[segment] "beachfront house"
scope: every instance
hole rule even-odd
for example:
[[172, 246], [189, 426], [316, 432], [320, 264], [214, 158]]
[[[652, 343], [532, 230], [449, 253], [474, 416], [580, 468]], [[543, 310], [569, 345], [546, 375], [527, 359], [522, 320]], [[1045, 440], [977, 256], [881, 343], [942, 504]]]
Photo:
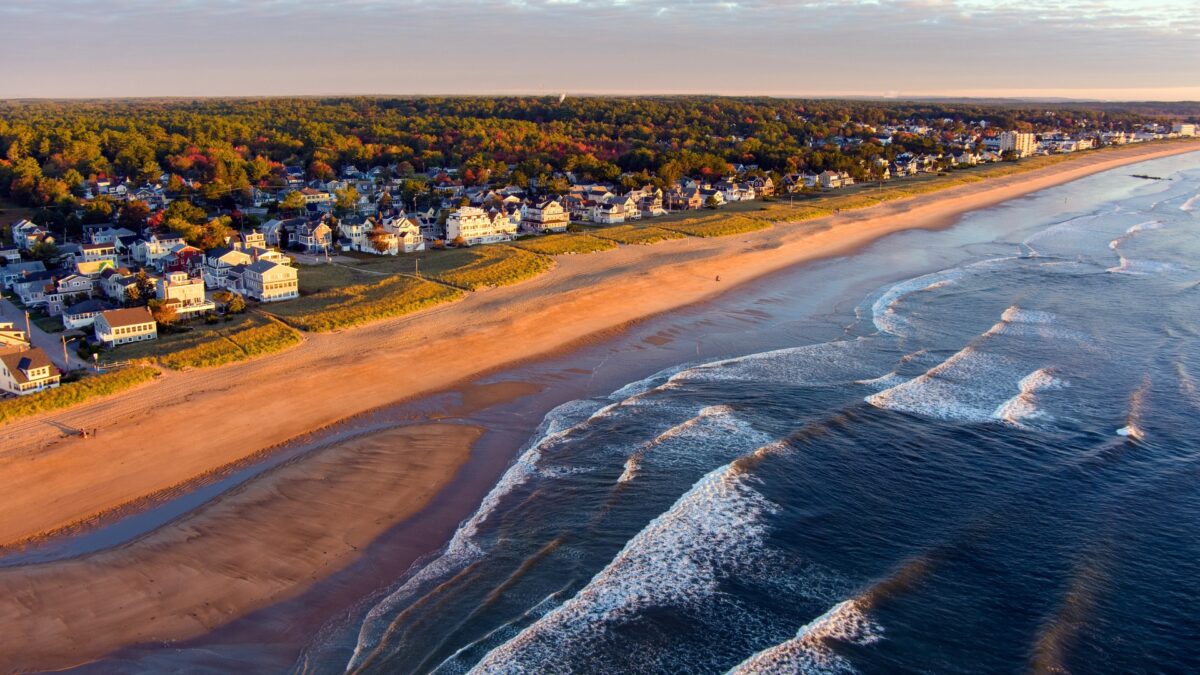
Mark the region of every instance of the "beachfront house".
[[156, 284], [156, 297], [174, 307], [177, 317], [184, 319], [195, 317], [216, 309], [215, 304], [206, 298], [205, 289], [205, 283], [202, 277], [192, 276], [185, 272], [178, 271], [168, 273], [158, 280]]
[[527, 206], [522, 217], [522, 226], [528, 231], [537, 233], [556, 232], [565, 232], [570, 224], [570, 215], [559, 200], [544, 200]]
[[461, 241], [468, 245], [484, 244], [510, 240], [516, 235], [517, 227], [507, 215], [502, 212], [492, 215], [476, 207], [462, 207], [449, 214], [446, 223], [447, 238], [452, 241]]
[[94, 317], [94, 332], [96, 340], [107, 346], [111, 346], [147, 340], [157, 339], [157, 324], [147, 307], [129, 308], [104, 311]]
[[0, 354], [0, 390], [12, 395], [21, 396], [32, 394], [59, 386], [60, 373], [43, 350], [39, 348], [33, 348], [20, 352]]
[[238, 287], [247, 295], [261, 302], [271, 302], [293, 299], [299, 296], [298, 285], [298, 272], [294, 267], [266, 260], [260, 260], [245, 266], [241, 269], [241, 281]]

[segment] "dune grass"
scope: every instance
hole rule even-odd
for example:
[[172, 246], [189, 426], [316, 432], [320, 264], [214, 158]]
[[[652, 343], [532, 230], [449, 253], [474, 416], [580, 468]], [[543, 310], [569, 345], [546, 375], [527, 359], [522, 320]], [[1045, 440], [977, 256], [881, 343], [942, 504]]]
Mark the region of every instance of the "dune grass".
[[236, 330], [221, 330], [209, 333], [208, 340], [161, 356], [160, 364], [172, 369], [214, 367], [286, 349], [300, 343], [300, 336], [294, 329], [275, 320], [261, 319], [262, 323], [256, 322]]
[[586, 254], [614, 248], [616, 244], [612, 241], [605, 238], [598, 238], [589, 234], [554, 234], [525, 239], [514, 242], [513, 246], [536, 253], [549, 256], [575, 254]]
[[463, 295], [462, 291], [421, 279], [396, 275], [371, 283], [359, 284], [323, 291], [269, 307], [268, 311], [291, 326], [307, 331], [322, 332], [345, 328], [372, 321], [396, 317], [435, 305], [459, 299]]
[[671, 239], [685, 238], [685, 234], [660, 227], [652, 226], [620, 225], [598, 229], [591, 233], [595, 237], [607, 239], [620, 244], [629, 245], [648, 245]]
[[554, 264], [549, 257], [507, 245], [491, 245], [455, 251], [455, 253], [470, 255], [468, 259], [459, 258], [459, 264], [452, 267], [430, 265], [433, 269], [423, 268], [428, 277], [459, 288], [470, 290], [514, 284], [537, 276], [553, 268]]
[[687, 235], [705, 238], [727, 236], [760, 230], [771, 227], [774, 219], [767, 218], [756, 214], [744, 213], [729, 215], [723, 215], [719, 213], [708, 215], [664, 225], [662, 228]]
[[68, 408], [96, 398], [115, 394], [152, 380], [161, 374], [158, 369], [142, 364], [102, 374], [87, 375], [76, 381], [63, 383], [59, 387], [34, 394], [0, 401], [0, 425], [17, 419], [49, 411]]

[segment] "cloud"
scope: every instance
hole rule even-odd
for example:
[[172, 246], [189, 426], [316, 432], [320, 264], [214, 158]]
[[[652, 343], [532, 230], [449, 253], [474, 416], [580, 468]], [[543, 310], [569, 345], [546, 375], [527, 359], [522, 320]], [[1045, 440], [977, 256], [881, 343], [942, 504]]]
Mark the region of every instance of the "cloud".
[[182, 0], [173, 3], [160, 0], [5, 0], [0, 5], [0, 25], [7, 26], [0, 59], [15, 65], [0, 80], [0, 96], [224, 95], [343, 93], [634, 92], [682, 92], [803, 94], [899, 91], [934, 94], [955, 91], [1200, 89], [1200, 12], [1192, 0], [1042, 0], [1035, 5], [1007, 0], [507, 0]]

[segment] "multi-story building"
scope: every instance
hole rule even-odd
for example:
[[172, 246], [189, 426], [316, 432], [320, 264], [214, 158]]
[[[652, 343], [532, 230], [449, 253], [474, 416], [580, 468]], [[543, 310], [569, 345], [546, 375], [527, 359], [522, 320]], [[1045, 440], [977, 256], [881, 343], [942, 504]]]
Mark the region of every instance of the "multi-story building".
[[181, 318], [189, 318], [197, 316], [209, 311], [215, 311], [215, 304], [206, 298], [205, 289], [205, 283], [202, 277], [194, 277], [185, 272], [176, 272], [166, 274], [156, 282], [156, 294], [157, 298], [173, 305], [177, 316]]
[[468, 245], [483, 244], [510, 240], [516, 235], [517, 227], [503, 212], [494, 217], [478, 207], [462, 207], [450, 214], [446, 223], [447, 237], [451, 242], [461, 239]]
[[1002, 153], [1009, 151], [1013, 151], [1018, 157], [1026, 157], [1031, 155], [1036, 151], [1037, 143], [1034, 134], [1014, 131], [1005, 131], [1000, 134], [999, 139], [999, 151]]
[[526, 207], [521, 224], [528, 230], [534, 232], [565, 232], [570, 223], [570, 215], [560, 202], [556, 200], [546, 200]]
[[242, 268], [240, 288], [249, 296], [262, 302], [269, 302], [293, 299], [299, 296], [298, 285], [298, 274], [295, 268], [266, 260], [259, 260]]

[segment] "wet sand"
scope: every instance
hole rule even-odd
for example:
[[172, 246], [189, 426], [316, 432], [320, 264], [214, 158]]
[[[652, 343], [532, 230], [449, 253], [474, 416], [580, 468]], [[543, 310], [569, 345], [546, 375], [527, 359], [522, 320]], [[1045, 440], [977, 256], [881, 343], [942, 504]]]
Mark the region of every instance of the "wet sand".
[[[718, 239], [689, 239], [560, 259], [557, 270], [525, 284], [478, 293], [457, 304], [339, 334], [313, 336], [301, 347], [275, 356], [215, 370], [172, 374], [133, 394], [0, 429], [0, 542], [11, 544], [182, 489], [191, 481], [355, 414], [445, 388], [479, 374], [597, 340], [646, 317], [711, 298], [734, 285], [804, 261], [846, 254], [886, 234], [905, 229], [943, 227], [963, 213], [1127, 163], [1193, 150], [1194, 146], [1158, 146], [1094, 155], [1059, 166], [800, 224]], [[375, 482], [368, 456], [384, 461], [368, 448], [327, 453], [359, 466], [328, 482], [317, 478], [333, 468], [325, 453], [280, 467], [178, 523], [128, 546], [70, 561], [0, 571], [5, 603], [0, 609], [0, 634], [18, 639], [22, 650], [5, 667], [46, 668], [82, 662], [134, 641], [187, 639], [262, 606], [289, 598], [354, 558], [365, 541], [422, 507], [453, 475], [463, 459], [432, 462], [412, 471], [423, 478], [404, 490], [395, 489], [394, 480]], [[88, 442], [63, 437], [56, 425], [99, 427], [100, 435]], [[440, 438], [442, 432], [420, 442], [452, 457], [464, 438]], [[258, 509], [253, 520], [231, 515], [238, 506]], [[272, 560], [280, 551], [298, 551], [286, 565]], [[320, 509], [296, 509], [296, 496]], [[191, 537], [198, 533], [210, 538], [198, 548]], [[298, 486], [281, 492], [276, 483]], [[501, 394], [483, 392], [485, 402]]]
[[55, 564], [0, 569], [0, 659], [5, 670], [57, 669], [84, 663], [121, 646], [146, 640], [183, 639], [205, 633], [252, 608], [289, 599], [332, 570], [339, 569], [386, 528], [417, 510], [455, 476], [482, 430], [471, 426], [444, 423], [418, 425], [369, 434], [291, 463], [221, 498], [198, 513], [135, 542], [113, 550]]

